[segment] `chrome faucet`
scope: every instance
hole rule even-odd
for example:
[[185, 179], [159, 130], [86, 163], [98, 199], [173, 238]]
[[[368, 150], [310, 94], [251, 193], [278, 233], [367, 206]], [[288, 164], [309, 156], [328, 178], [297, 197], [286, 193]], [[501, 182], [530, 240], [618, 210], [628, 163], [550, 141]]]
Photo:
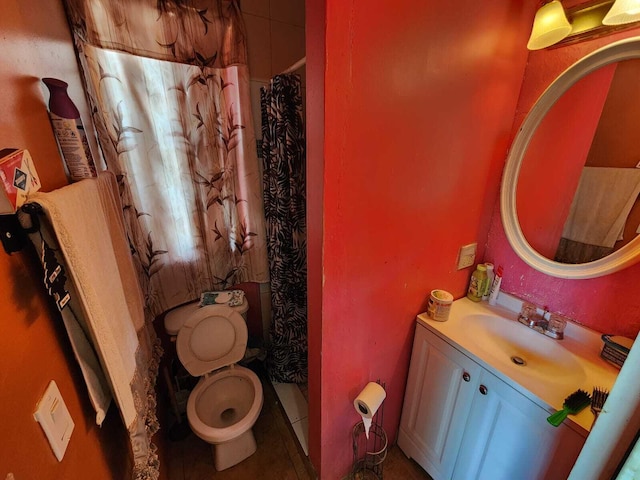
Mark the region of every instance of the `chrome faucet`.
[[564, 329], [566, 325], [566, 321], [559, 315], [551, 314], [545, 307], [542, 313], [538, 313], [538, 308], [534, 305], [527, 302], [523, 302], [522, 308], [517, 320], [528, 327], [540, 333], [555, 339], [562, 339], [564, 336]]

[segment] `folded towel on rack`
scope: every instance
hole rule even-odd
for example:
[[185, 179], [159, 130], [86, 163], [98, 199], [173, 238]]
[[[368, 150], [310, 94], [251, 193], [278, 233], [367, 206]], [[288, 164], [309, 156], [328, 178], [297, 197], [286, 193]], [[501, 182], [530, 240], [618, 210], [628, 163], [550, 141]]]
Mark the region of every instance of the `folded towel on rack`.
[[[41, 205], [54, 232], [63, 255], [68, 277], [72, 282], [71, 296], [76, 294], [82, 317], [86, 325], [89, 338], [97, 354], [124, 422], [129, 432], [134, 460], [135, 475], [140, 478], [154, 478], [157, 468], [157, 457], [150, 443], [150, 435], [155, 432], [155, 399], [153, 389], [157, 372], [157, 360], [151, 335], [145, 322], [143, 295], [137, 278], [125, 232], [115, 176], [110, 172], [102, 172], [97, 179], [87, 179], [48, 193], [38, 193], [29, 199]], [[151, 476], [145, 477], [150, 468]]]
[[561, 237], [577, 242], [605, 247], [612, 247], [621, 238], [628, 215], [640, 192], [640, 169], [630, 168], [596, 167], [584, 167]]
[[[70, 298], [60, 313], [76, 359], [80, 367], [87, 389], [90, 401], [96, 413], [96, 424], [101, 426], [112, 399], [111, 389], [96, 353], [93, 342], [90, 338], [90, 332], [81, 308], [79, 297], [72, 282], [64, 282], [64, 288]], [[60, 248], [52, 228], [48, 222], [42, 222], [39, 231], [29, 235], [47, 273], [45, 262], [55, 262], [62, 266], [64, 260], [59, 253]], [[54, 256], [54, 260], [45, 260], [47, 251]], [[58, 277], [65, 275], [64, 273], [56, 273]], [[56, 301], [59, 305], [63, 302]]]

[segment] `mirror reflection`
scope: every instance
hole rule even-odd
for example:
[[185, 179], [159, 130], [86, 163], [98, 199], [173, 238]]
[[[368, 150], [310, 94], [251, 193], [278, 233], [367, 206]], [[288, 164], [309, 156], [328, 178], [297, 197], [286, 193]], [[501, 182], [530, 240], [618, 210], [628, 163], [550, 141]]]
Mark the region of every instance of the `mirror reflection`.
[[607, 65], [584, 77], [565, 92], [547, 113], [532, 137], [523, 160], [518, 178], [516, 203], [519, 222], [527, 242], [539, 253], [549, 259], [568, 264], [581, 264], [602, 258], [633, 240], [640, 232], [640, 141], [636, 132], [640, 121], [640, 58]]

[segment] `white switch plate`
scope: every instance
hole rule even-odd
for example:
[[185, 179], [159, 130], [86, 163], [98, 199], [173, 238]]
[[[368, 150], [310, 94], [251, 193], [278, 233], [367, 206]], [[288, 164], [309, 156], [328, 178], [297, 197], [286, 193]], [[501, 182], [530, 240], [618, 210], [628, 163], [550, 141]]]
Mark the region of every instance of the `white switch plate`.
[[461, 247], [459, 252], [457, 268], [459, 270], [473, 266], [475, 262], [476, 251], [477, 247], [477, 243], [473, 243]]
[[49, 384], [42, 398], [38, 403], [34, 417], [40, 424], [45, 433], [53, 451], [58, 461], [62, 461], [64, 455], [74, 428], [74, 423], [66, 406], [56, 383], [52, 380]]

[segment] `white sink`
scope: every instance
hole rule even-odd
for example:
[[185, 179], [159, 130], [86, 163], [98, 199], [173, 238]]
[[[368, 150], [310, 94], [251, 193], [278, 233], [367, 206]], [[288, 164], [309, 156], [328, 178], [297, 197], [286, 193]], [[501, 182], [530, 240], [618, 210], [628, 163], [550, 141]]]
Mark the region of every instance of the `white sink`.
[[488, 356], [503, 364], [505, 369], [516, 369], [519, 374], [543, 378], [547, 381], [561, 384], [572, 383], [581, 384], [585, 377], [585, 370], [577, 357], [563, 346], [563, 340], [558, 340], [547, 337], [515, 321], [498, 316], [484, 313], [468, 314], [462, 320], [465, 326], [463, 332], [469, 341], [473, 342]]

